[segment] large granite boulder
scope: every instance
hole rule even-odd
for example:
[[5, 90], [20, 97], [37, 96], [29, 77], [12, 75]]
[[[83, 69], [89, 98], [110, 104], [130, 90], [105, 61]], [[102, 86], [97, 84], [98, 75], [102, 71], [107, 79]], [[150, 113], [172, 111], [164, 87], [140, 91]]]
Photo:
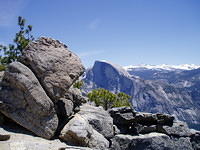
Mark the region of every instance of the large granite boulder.
[[78, 114], [76, 114], [74, 118], [69, 121], [65, 126], [61, 132], [60, 137], [63, 140], [69, 144], [80, 146], [91, 147], [89, 148], [99, 149], [103, 150], [108, 148], [109, 146], [109, 141], [102, 136], [104, 135], [102, 135], [92, 128], [92, 127], [87, 120], [80, 115]]
[[169, 136], [184, 137], [188, 137], [192, 135], [192, 134], [191, 130], [190, 130], [185, 122], [177, 121], [173, 123], [173, 126], [158, 126], [157, 128], [157, 132], [163, 133], [169, 135]]
[[37, 40], [33, 42], [30, 42], [26, 49], [22, 52], [22, 54], [21, 61], [26, 65], [33, 71], [50, 98], [55, 101], [56, 100], [63, 97], [72, 84], [73, 84], [84, 71], [84, 68], [78, 56], [73, 53], [69, 50], [68, 50], [67, 46], [61, 43], [57, 40], [56, 40], [49, 38], [42, 37]]
[[62, 118], [62, 119], [66, 118], [66, 119], [68, 118], [73, 114], [74, 104], [71, 100], [63, 98], [61, 98], [57, 101], [56, 105], [57, 103], [56, 108], [57, 106], [57, 112], [58, 116]]
[[193, 150], [192, 145], [189, 138], [183, 138], [183, 137], [178, 139], [174, 138], [175, 139], [170, 139], [170, 137], [164, 134], [160, 133], [151, 133], [149, 134], [142, 135], [136, 136], [126, 135], [120, 134], [115, 136], [112, 140], [112, 150], [184, 150]]
[[0, 95], [0, 111], [9, 118], [10, 118], [22, 126], [26, 128], [34, 133], [39, 136], [49, 139], [53, 137], [56, 130], [58, 126], [58, 120], [56, 112], [54, 108], [54, 105], [50, 98], [48, 97], [37, 79], [30, 69], [24, 65], [18, 62], [12, 62], [8, 67], [7, 71], [5, 71], [1, 84]]
[[87, 97], [83, 96], [81, 90], [77, 88], [71, 87], [69, 89], [65, 94], [65, 98], [71, 100], [73, 103], [74, 104], [74, 108], [78, 107], [84, 103], [88, 102], [87, 101]]
[[135, 110], [134, 112], [133, 109], [130, 107], [116, 107], [108, 110], [114, 121], [114, 124], [124, 125], [125, 124], [129, 125], [130, 124], [133, 122], [134, 122], [135, 118], [134, 119], [135, 114]]
[[[0, 128], [0, 150], [66, 150], [92, 150], [92, 149], [84, 147], [80, 147], [70, 146], [63, 142], [62, 142], [58, 139], [48, 140], [34, 135], [30, 132], [23, 128], [17, 125], [13, 126], [9, 125], [1, 127]], [[8, 135], [10, 135], [10, 138], [8, 138]], [[5, 141], [1, 141], [2, 138]], [[1, 139], [1, 135], [3, 135], [2, 137]]]
[[113, 118], [109, 115], [110, 114], [101, 107], [97, 107], [87, 104], [85, 104], [80, 107], [80, 111], [77, 113], [79, 114], [88, 121], [91, 126], [100, 133], [107, 138], [112, 138], [114, 136], [113, 123]]

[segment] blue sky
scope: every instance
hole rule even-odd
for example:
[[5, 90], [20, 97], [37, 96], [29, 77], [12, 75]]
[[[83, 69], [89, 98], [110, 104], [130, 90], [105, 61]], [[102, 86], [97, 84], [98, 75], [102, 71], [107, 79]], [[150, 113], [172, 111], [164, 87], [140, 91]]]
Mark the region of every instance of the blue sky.
[[200, 64], [199, 58], [200, 54], [200, 0], [0, 0], [0, 43], [5, 44], [11, 42], [18, 28], [16, 24], [18, 15], [25, 17], [28, 23], [33, 25], [33, 34], [35, 37], [44, 36], [52, 37], [61, 41], [68, 45], [71, 50], [80, 56], [85, 66], [92, 66], [95, 60], [106, 60], [124, 66], [128, 65], [141, 64]]

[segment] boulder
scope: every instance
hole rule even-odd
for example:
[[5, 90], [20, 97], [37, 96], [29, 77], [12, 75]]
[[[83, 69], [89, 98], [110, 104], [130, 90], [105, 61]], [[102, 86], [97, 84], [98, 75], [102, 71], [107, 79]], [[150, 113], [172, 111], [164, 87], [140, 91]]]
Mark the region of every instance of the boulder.
[[157, 126], [156, 125], [153, 125], [149, 126], [142, 126], [140, 130], [139, 129], [138, 134], [145, 134], [153, 132], [157, 132]]
[[5, 120], [4, 116], [0, 111], [0, 125], [4, 125], [3, 124]]
[[34, 73], [47, 93], [47, 94], [51, 99], [55, 101], [59, 99], [60, 98], [64, 97], [65, 94], [70, 87], [78, 78], [84, 72], [84, 68], [78, 56], [71, 52], [67, 47], [67, 46], [56, 40], [49, 38], [42, 37], [37, 40], [29, 43], [27, 47], [22, 53], [21, 61], [31, 69]]
[[115, 108], [109, 109], [108, 111], [113, 119], [113, 122], [117, 127], [120, 131], [121, 134], [137, 134], [136, 131], [135, 124], [133, 128], [133, 124], [135, 123], [135, 117], [134, 119], [135, 113], [135, 111], [130, 107], [117, 107]]
[[80, 115], [76, 113], [75, 117], [70, 120], [65, 126], [61, 132], [60, 137], [63, 140], [70, 144], [78, 146], [83, 146], [97, 149], [101, 149], [103, 150], [109, 147], [109, 141], [106, 140], [102, 135], [92, 128], [92, 127], [87, 120]]
[[[1, 127], [0, 128], [0, 135], [4, 135], [4, 140], [6, 137], [5, 135], [7, 135], [7, 139], [6, 141], [0, 141], [0, 150], [57, 150], [60, 148], [65, 147], [69, 147], [65, 143], [60, 141], [59, 139], [49, 140], [36, 136], [32, 133], [23, 128], [18, 125], [13, 126], [9, 125]], [[74, 149], [77, 147], [73, 147]]]
[[109, 110], [108, 110], [110, 114], [114, 121], [114, 124], [122, 124], [122, 125], [126, 124], [128, 125], [132, 123], [133, 122], [134, 122], [135, 111], [132, 111], [134, 110], [130, 107], [115, 107], [117, 108], [113, 108]]
[[55, 109], [54, 110], [54, 105], [50, 98], [46, 94], [39, 82], [35, 76], [29, 68], [22, 64], [18, 62], [14, 62], [9, 65], [7, 70], [4, 74], [1, 85], [0, 96], [0, 111], [6, 116], [34, 133], [39, 136], [49, 139], [53, 137], [58, 125], [58, 120]]
[[172, 126], [173, 124], [174, 117], [170, 115], [166, 114], [157, 114], [147, 113], [141, 112], [137, 112], [135, 116], [135, 122], [139, 123], [140, 124], [149, 126], [152, 125], [157, 125], [157, 124], [161, 125], [165, 125]]
[[10, 135], [0, 134], [0, 141], [6, 141], [10, 139]]
[[70, 99], [73, 103], [74, 104], [74, 108], [78, 107], [82, 104], [87, 102], [87, 97], [83, 96], [81, 90], [77, 88], [70, 87], [68, 91], [66, 92], [65, 97], [66, 99]]
[[74, 105], [72, 101], [68, 99], [62, 98], [60, 98], [57, 102], [56, 104], [58, 116], [59, 116], [63, 119], [66, 118], [66, 119], [70, 117], [73, 113]]
[[80, 111], [77, 113], [80, 115], [87, 120], [88, 120], [89, 124], [92, 125], [93, 128], [100, 133], [105, 137], [108, 138], [112, 138], [114, 136], [113, 123], [113, 118], [109, 115], [110, 114], [101, 107], [97, 107], [87, 104], [85, 104], [80, 107]]
[[200, 131], [198, 131], [191, 129], [191, 131], [192, 135], [190, 136], [191, 140], [190, 140], [194, 149], [195, 150], [199, 150], [200, 148]]
[[137, 136], [125, 135], [120, 134], [115, 136], [112, 140], [112, 150], [150, 150], [148, 149], [157, 150], [167, 150], [165, 149], [174, 150], [193, 150], [192, 145], [190, 142], [189, 138], [171, 139], [170, 138], [170, 137], [164, 134], [158, 133], [151, 133], [149, 134], [141, 135]]
[[93, 149], [86, 147], [70, 146], [66, 146], [66, 147], [59, 148], [58, 150], [93, 150]]
[[135, 135], [148, 133], [157, 131], [157, 125], [161, 126], [165, 125], [168, 126], [172, 126], [174, 118], [175, 117], [165, 114], [154, 114], [150, 113], [138, 112], [134, 111], [131, 107], [120, 107], [118, 108], [113, 108], [109, 110], [110, 115], [113, 117], [114, 123], [119, 129], [121, 134], [126, 134]]
[[158, 126], [157, 129], [158, 132], [166, 134], [170, 136], [183, 137], [188, 137], [192, 135], [192, 134], [186, 123], [179, 121], [175, 121], [177, 122], [174, 122], [172, 127], [168, 126]]

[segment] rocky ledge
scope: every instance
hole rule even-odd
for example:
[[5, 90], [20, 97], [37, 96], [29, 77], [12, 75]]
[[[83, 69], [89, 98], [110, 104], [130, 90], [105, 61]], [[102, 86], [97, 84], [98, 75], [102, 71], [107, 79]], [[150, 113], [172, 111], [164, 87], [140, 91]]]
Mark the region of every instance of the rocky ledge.
[[200, 132], [198, 131], [189, 129], [185, 123], [175, 120], [173, 116], [162, 114], [155, 114], [139, 112], [135, 112], [132, 108], [128, 107], [113, 108], [107, 111], [100, 107], [93, 106], [87, 103], [87, 98], [82, 95], [79, 89], [73, 88], [73, 84], [79, 77], [84, 72], [84, 68], [79, 58], [67, 48], [67, 46], [56, 40], [43, 37], [30, 43], [27, 48], [23, 51], [20, 62], [14, 62], [9, 65], [6, 71], [0, 73], [1, 80], [0, 85], [0, 149], [7, 150], [20, 150], [24, 149], [31, 150], [69, 150], [67, 149], [86, 150], [92, 149], [97, 150], [128, 150], [132, 149], [136, 150], [147, 149], [163, 150], [168, 149], [172, 150], [177, 149], [191, 150], [192, 149], [200, 149]]

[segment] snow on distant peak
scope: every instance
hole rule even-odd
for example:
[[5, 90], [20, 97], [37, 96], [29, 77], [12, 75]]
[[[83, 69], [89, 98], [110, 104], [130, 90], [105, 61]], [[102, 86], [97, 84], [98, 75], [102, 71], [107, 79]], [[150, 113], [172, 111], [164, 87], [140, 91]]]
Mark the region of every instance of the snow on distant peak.
[[191, 70], [195, 69], [200, 68], [200, 65], [189, 64], [175, 65], [169, 65], [165, 64], [157, 65], [150, 65], [143, 64], [139, 65], [133, 65], [122, 67], [126, 70], [139, 69], [145, 69], [160, 70], [170, 70], [168, 71], [173, 70]]

